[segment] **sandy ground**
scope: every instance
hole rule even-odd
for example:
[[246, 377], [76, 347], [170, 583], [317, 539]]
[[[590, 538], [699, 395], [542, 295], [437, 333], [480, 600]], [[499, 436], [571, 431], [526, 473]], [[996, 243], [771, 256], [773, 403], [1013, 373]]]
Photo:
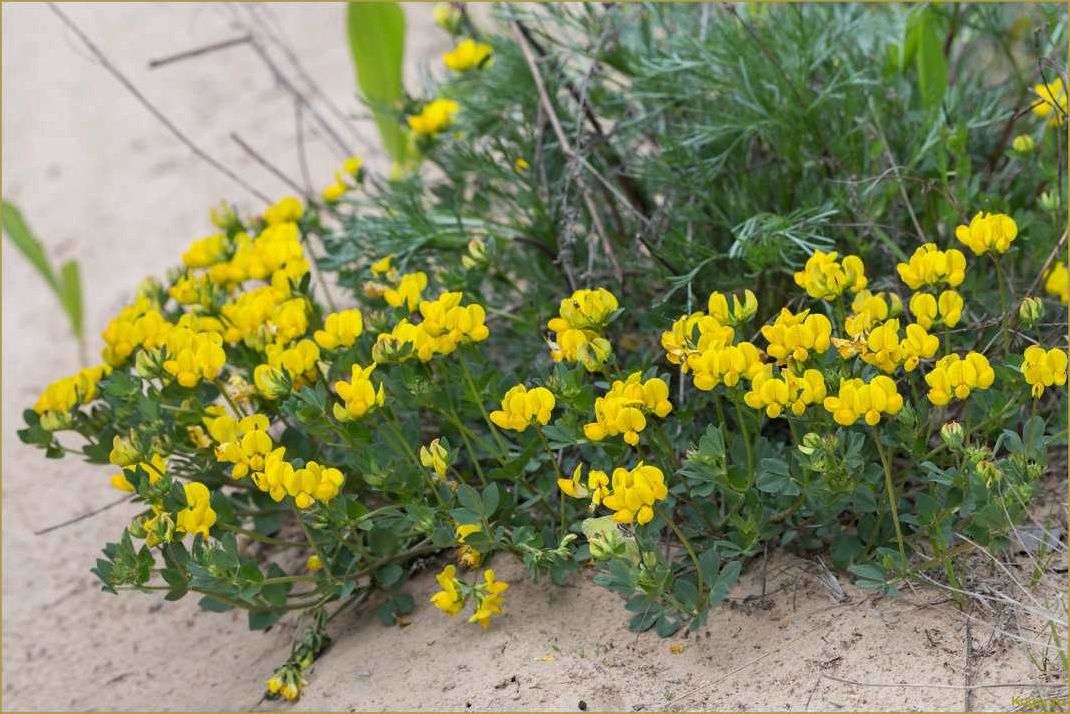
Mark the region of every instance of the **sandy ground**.
[[[971, 629], [972, 657], [966, 655], [966, 617], [938, 590], [919, 590], [896, 602], [876, 602], [848, 585], [838, 601], [813, 562], [782, 555], [752, 569], [705, 630], [687, 639], [628, 634], [621, 601], [581, 576], [567, 589], [526, 582], [518, 565], [502, 559], [494, 565], [516, 583], [510, 592], [509, 613], [486, 635], [462, 621], [447, 619], [426, 603], [435, 586], [430, 571], [417, 576], [410, 586], [418, 605], [408, 628], [384, 628], [372, 616], [353, 612], [331, 626], [335, 644], [313, 669], [301, 710], [500, 709], [961, 710], [967, 705], [963, 684], [1024, 683], [1014, 687], [973, 689], [969, 705], [975, 709], [1011, 710], [1013, 696], [1038, 692], [1024, 684], [1047, 681], [1014, 637], [1044, 641], [1027, 620], [1014, 629], [997, 613], [977, 613]], [[286, 620], [267, 634], [247, 632], [243, 617], [200, 613], [191, 599], [173, 605], [145, 596], [114, 597], [101, 593], [89, 571], [100, 545], [118, 535], [129, 517], [121, 507], [43, 536], [31, 532], [113, 501], [104, 470], [70, 461], [47, 461], [17, 440], [21, 412], [46, 382], [77, 367], [77, 353], [51, 296], [5, 240], [3, 247], [3, 499], [2, 702], [4, 710], [232, 710], [291, 707], [259, 701], [264, 678], [287, 653], [294, 625]], [[82, 266], [89, 335], [96, 335], [144, 276], [165, 270], [189, 240], [210, 230], [205, 209], [225, 197], [252, 211], [259, 203], [193, 156], [101, 69], [44, 5], [3, 4], [3, 194], [19, 204], [55, 259], [77, 257]], [[147, 60], [241, 34], [233, 23], [248, 20], [245, 8], [207, 4], [125, 4], [64, 7], [151, 100], [206, 150], [272, 196], [290, 191], [246, 156], [228, 136], [235, 131], [291, 176], [299, 177], [292, 99], [247, 47], [150, 71]], [[343, 5], [275, 4], [266, 11], [323, 89], [345, 113], [359, 114], [343, 32]], [[410, 8], [409, 88], [419, 87], [424, 67], [445, 46], [425, 6]], [[310, 126], [308, 142], [312, 175], [323, 184], [339, 154]], [[345, 141], [382, 166], [369, 123], [357, 120], [343, 130]], [[1053, 577], [1052, 592], [1066, 588], [1064, 575]], [[1065, 504], [1065, 485], [1053, 493]]]

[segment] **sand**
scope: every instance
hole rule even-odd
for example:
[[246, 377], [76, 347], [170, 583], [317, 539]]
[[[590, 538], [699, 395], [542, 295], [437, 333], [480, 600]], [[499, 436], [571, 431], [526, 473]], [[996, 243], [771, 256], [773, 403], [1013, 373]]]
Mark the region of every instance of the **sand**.
[[[431, 572], [419, 573], [409, 585], [418, 605], [407, 628], [385, 628], [367, 612], [344, 615], [331, 625], [335, 644], [313, 668], [307, 693], [297, 706], [261, 701], [263, 680], [287, 654], [294, 625], [287, 619], [267, 633], [250, 633], [240, 615], [200, 613], [191, 598], [175, 604], [140, 594], [106, 595], [89, 572], [101, 544], [118, 536], [131, 514], [125, 505], [40, 537], [33, 531], [114, 501], [105, 469], [70, 460], [49, 461], [17, 440], [21, 411], [48, 381], [77, 367], [77, 351], [53, 298], [5, 240], [3, 247], [3, 579], [2, 702], [4, 710], [221, 710], [270, 709], [629, 710], [634, 709], [961, 710], [966, 703], [963, 684], [1059, 682], [1060, 672], [1042, 673], [1011, 635], [1043, 642], [1046, 635], [1018, 628], [998, 612], [973, 614], [971, 658], [966, 656], [966, 616], [937, 588], [919, 589], [896, 601], [878, 600], [840, 580], [844, 596], [821, 584], [818, 564], [785, 554], [754, 565], [704, 630], [688, 638], [628, 634], [621, 600], [580, 575], [565, 589], [526, 581], [518, 564], [501, 557], [493, 565], [512, 582], [507, 615], [485, 634], [462, 620], [446, 618], [426, 602], [435, 585]], [[191, 239], [210, 231], [206, 209], [224, 197], [251, 211], [260, 204], [183, 147], [96, 63], [46, 6], [3, 4], [3, 194], [20, 205], [55, 261], [75, 257], [82, 265], [88, 334], [95, 337], [144, 276], [162, 273]], [[64, 5], [121, 70], [199, 145], [271, 196], [290, 192], [285, 184], [249, 159], [229, 137], [235, 131], [290, 177], [299, 177], [292, 99], [246, 46], [150, 71], [147, 60], [242, 34], [234, 21], [249, 21], [244, 8], [207, 4], [123, 4]], [[344, 39], [342, 5], [274, 4], [267, 11], [326, 93], [347, 114], [361, 116]], [[415, 90], [446, 41], [422, 7], [407, 7], [411, 28], [407, 79]], [[326, 183], [340, 153], [309, 127], [310, 170], [317, 184]], [[343, 128], [344, 139], [380, 169], [384, 166], [373, 129], [363, 118]], [[970, 705], [978, 709], [1011, 709], [1013, 696], [1046, 691], [1020, 686], [972, 690]], [[1047, 592], [1065, 597], [1065, 574], [1048, 576]], [[1065, 485], [1052, 496], [1065, 505]]]

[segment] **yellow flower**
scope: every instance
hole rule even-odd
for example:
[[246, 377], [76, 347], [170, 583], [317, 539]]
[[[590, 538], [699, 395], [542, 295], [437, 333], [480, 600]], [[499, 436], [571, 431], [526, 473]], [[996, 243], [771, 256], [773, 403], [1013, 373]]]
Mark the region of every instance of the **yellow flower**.
[[435, 4], [432, 15], [434, 23], [448, 32], [454, 32], [461, 20], [461, 11], [449, 2], [440, 2]]
[[294, 500], [294, 504], [300, 509], [308, 508], [315, 502], [326, 503], [337, 496], [344, 482], [344, 477], [339, 469], [331, 467], [324, 467], [314, 461], [308, 461], [303, 468], [290, 471], [286, 473], [283, 480], [286, 491]]
[[1065, 124], [1067, 112], [1067, 97], [1066, 88], [1061, 78], [1049, 83], [1035, 85], [1033, 89], [1039, 100], [1032, 108], [1032, 113], [1041, 118], [1050, 117], [1049, 124], [1060, 126]]
[[929, 386], [928, 398], [936, 407], [948, 404], [953, 398], [963, 400], [969, 397], [972, 390], [985, 390], [991, 386], [995, 378], [995, 374], [986, 357], [976, 352], [970, 352], [964, 357], [954, 354], [948, 355], [937, 361], [934, 367], [924, 378]]
[[591, 501], [590, 507], [592, 511], [599, 505], [609, 493], [609, 487], [610, 481], [609, 477], [604, 471], [592, 469], [588, 473], [585, 486], [582, 482], [583, 463], [576, 465], [570, 478], [566, 479], [562, 478], [557, 480], [557, 484], [563, 493], [573, 498], [582, 499], [590, 497]]
[[1060, 261], [1055, 263], [1048, 273], [1045, 279], [1044, 288], [1047, 293], [1057, 297], [1064, 305], [1070, 303], [1070, 273], [1065, 262]]
[[139, 524], [146, 544], [150, 548], [155, 547], [163, 543], [168, 543], [172, 542], [175, 529], [175, 524], [171, 513], [157, 505], [152, 505], [152, 515], [142, 519]]
[[945, 283], [950, 287], [956, 287], [962, 283], [965, 277], [966, 263], [964, 254], [959, 250], [952, 248], [945, 251], [938, 250], [935, 243], [926, 243], [916, 249], [908, 262], [896, 264], [899, 277], [914, 291], [922, 287], [935, 287]]
[[199, 333], [184, 327], [179, 327], [170, 331], [166, 344], [168, 358], [163, 363], [164, 370], [173, 377], [182, 387], [193, 388], [202, 380], [213, 380], [219, 375], [226, 361], [226, 355], [222, 345], [222, 337], [219, 333], [211, 332]]
[[394, 271], [394, 270], [391, 264], [392, 256], [387, 255], [371, 264], [370, 269], [373, 275], [386, 275], [389, 277]]
[[598, 371], [608, 363], [612, 356], [611, 344], [600, 334], [615, 315], [618, 308], [618, 301], [611, 292], [603, 288], [577, 290], [568, 298], [561, 301], [558, 316], [549, 320], [547, 328], [556, 334], [550, 341], [551, 357], [556, 361], [580, 362], [588, 371]]
[[321, 196], [324, 202], [328, 204], [333, 204], [337, 202], [348, 192], [349, 188], [344, 182], [334, 181], [326, 186], [321, 192]]
[[482, 527], [478, 524], [458, 524], [455, 530], [455, 534], [456, 538], [459, 543], [464, 543], [466, 538], [471, 535], [482, 531]]
[[724, 347], [732, 344], [735, 334], [731, 326], [724, 325], [715, 318], [700, 312], [679, 317], [673, 324], [672, 329], [661, 334], [661, 344], [666, 353], [666, 357], [670, 362], [681, 366], [681, 371], [686, 373], [689, 369], [688, 362], [691, 357], [711, 349]]
[[259, 364], [254, 369], [254, 382], [259, 393], [264, 397], [270, 400], [275, 400], [290, 393], [291, 389], [291, 382], [280, 368], [267, 364]]
[[478, 42], [472, 39], [464, 39], [452, 50], [443, 54], [442, 59], [447, 68], [457, 72], [465, 72], [473, 69], [482, 68], [489, 60], [493, 51], [490, 45]]
[[343, 160], [342, 171], [349, 176], [359, 180], [363, 165], [363, 160], [360, 156], [352, 155]]
[[262, 468], [252, 474], [252, 480], [258, 489], [266, 493], [276, 502], [281, 502], [287, 494], [287, 482], [293, 482], [295, 471], [291, 463], [285, 460], [285, 447], [278, 447], [269, 453], [264, 460]]
[[794, 278], [797, 285], [805, 290], [814, 299], [833, 300], [838, 297], [846, 290], [855, 293], [865, 288], [868, 282], [861, 259], [854, 255], [846, 256], [839, 262], [837, 252], [816, 251], [808, 260], [803, 270], [795, 273]]
[[646, 414], [652, 414], [662, 419], [672, 411], [672, 405], [668, 398], [669, 392], [668, 386], [662, 379], [655, 377], [643, 382], [641, 372], [632, 372], [625, 381], [615, 380], [606, 394], [595, 400], [595, 421], [584, 425], [584, 434], [590, 441], [600, 441], [604, 438], [621, 435], [626, 443], [633, 446], [639, 444], [639, 433], [646, 428]]
[[314, 339], [321, 348], [331, 350], [341, 347], [347, 348], [352, 346], [356, 340], [363, 332], [363, 318], [359, 309], [353, 308], [333, 313], [326, 316], [323, 329], [314, 332]]
[[831, 322], [822, 314], [810, 314], [809, 309], [793, 315], [787, 308], [783, 308], [772, 325], [763, 326], [760, 331], [769, 343], [767, 353], [781, 363], [791, 360], [804, 363], [812, 353], [825, 353], [831, 344]]
[[[306, 568], [312, 572], [316, 572], [322, 569], [324, 565], [320, 557], [315, 554], [311, 554], [306, 561]], [[271, 690], [269, 682], [269, 691]]]
[[199, 482], [192, 482], [183, 484], [187, 507], [179, 511], [176, 516], [176, 529], [180, 532], [202, 535], [206, 539], [209, 535], [209, 529], [216, 523], [217, 514], [211, 507], [211, 495], [208, 487]]
[[421, 300], [423, 290], [426, 288], [428, 280], [426, 275], [423, 271], [402, 275], [396, 288], [388, 288], [384, 293], [383, 297], [390, 306], [395, 307], [405, 306], [409, 312], [415, 311]]
[[773, 376], [772, 365], [766, 366], [754, 376], [750, 390], [744, 396], [745, 403], [752, 408], [758, 410], [764, 409], [767, 416], [772, 419], [781, 416], [787, 407], [795, 416], [802, 416], [809, 405], [821, 403], [826, 395], [826, 387], [823, 374], [815, 369], [807, 369], [801, 376], [787, 370], [782, 371], [779, 378]]
[[383, 405], [385, 401], [385, 392], [382, 383], [376, 388], [369, 378], [376, 367], [374, 363], [366, 367], [354, 364], [352, 368], [350, 381], [336, 381], [335, 389], [344, 404], [334, 404], [333, 411], [335, 418], [341, 421], [350, 421], [361, 418], [368, 412]]
[[157, 308], [148, 298], [140, 297], [135, 303], [123, 309], [116, 317], [111, 320], [102, 334], [105, 345], [102, 355], [103, 361], [112, 367], [122, 366], [137, 348], [154, 349], [163, 345], [173, 325], [165, 320]]
[[918, 324], [927, 329], [931, 328], [937, 322], [948, 327], [954, 327], [960, 321], [964, 303], [963, 299], [960, 294], [953, 290], [945, 290], [940, 294], [939, 299], [928, 293], [916, 293], [911, 297], [909, 308]]
[[909, 324], [905, 329], [906, 335], [900, 344], [901, 353], [903, 360], [903, 367], [906, 372], [914, 371], [921, 359], [930, 359], [935, 356], [940, 344], [939, 338], [928, 333], [924, 326], [917, 324]]
[[434, 438], [428, 446], [421, 446], [419, 452], [419, 458], [422, 465], [426, 468], [432, 469], [437, 476], [441, 479], [445, 478], [449, 464], [449, 453], [446, 447], [442, 445], [440, 438]]
[[901, 299], [894, 293], [872, 293], [867, 290], [861, 290], [853, 298], [851, 308], [853, 313], [844, 319], [845, 332], [852, 338], [856, 339], [890, 317], [894, 317], [900, 313], [902, 309]]
[[450, 564], [445, 566], [440, 573], [436, 575], [436, 579], [442, 589], [430, 598], [431, 603], [451, 617], [459, 613], [464, 607], [465, 599], [460, 590], [459, 583], [456, 577], [456, 567]]
[[126, 492], [134, 492], [134, 485], [127, 479], [126, 472], [133, 474], [139, 466], [148, 477], [150, 484], [155, 484], [167, 470], [167, 460], [159, 454], [154, 454], [149, 461], [125, 466], [121, 470], [110, 477], [110, 483], [114, 489]]
[[535, 424], [546, 425], [549, 421], [555, 405], [555, 398], [552, 392], [544, 387], [536, 387], [529, 390], [522, 384], [518, 384], [507, 391], [502, 400], [502, 408], [489, 413], [491, 421], [500, 428], [523, 432], [530, 426]]
[[695, 387], [704, 391], [712, 390], [721, 383], [728, 387], [733, 387], [738, 383], [741, 377], [750, 380], [761, 370], [763, 365], [761, 352], [750, 342], [741, 342], [737, 345], [718, 346], [711, 347], [700, 353], [692, 353], [688, 358], [686, 365], [693, 373]]
[[469, 619], [469, 622], [478, 622], [484, 631], [490, 627], [492, 617], [503, 613], [502, 606], [504, 602], [502, 595], [509, 587], [508, 583], [495, 580], [493, 569], [485, 569], [484, 574], [484, 583], [474, 588], [477, 601], [477, 609]]
[[214, 265], [227, 259], [228, 251], [227, 235], [221, 233], [209, 235], [194, 241], [182, 255], [182, 261], [187, 268], [204, 268]]
[[1015, 136], [1012, 142], [1012, 147], [1014, 151], [1023, 154], [1032, 152], [1035, 147], [1035, 142], [1032, 136], [1023, 134], [1021, 135]]
[[708, 300], [708, 313], [721, 324], [736, 327], [747, 322], [754, 317], [758, 308], [757, 300], [752, 290], [746, 289], [744, 293], [744, 298], [741, 303], [738, 296], [733, 294], [730, 309], [727, 297], [723, 293], [717, 292], [712, 293]]
[[982, 255], [990, 251], [1000, 254], [1005, 253], [1017, 236], [1018, 228], [1016, 222], [1009, 216], [1003, 213], [991, 214], [980, 212], [974, 216], [969, 225], [961, 225], [957, 226], [955, 233], [957, 239], [972, 250], [975, 255]]
[[517, 172], [522, 174], [527, 171], [530, 166], [529, 162], [525, 158], [521, 157], [517, 157], [514, 162], [514, 168]]
[[883, 415], [894, 416], [903, 408], [903, 398], [898, 393], [895, 381], [884, 375], [880, 375], [867, 382], [857, 378], [841, 381], [837, 396], [829, 396], [824, 399], [823, 405], [837, 423], [846, 426], [851, 426], [861, 418], [870, 426], [874, 426], [880, 422]]
[[411, 115], [407, 117], [407, 123], [414, 134], [419, 137], [428, 137], [444, 131], [453, 124], [455, 114], [459, 111], [460, 105], [455, 101], [450, 99], [438, 98], [424, 105], [418, 115]]
[[95, 399], [97, 395], [99, 381], [111, 371], [110, 367], [106, 365], [97, 366], [83, 369], [71, 376], [61, 378], [48, 385], [35, 403], [34, 411], [40, 414], [52, 412], [65, 414], [77, 406], [87, 404]]
[[657, 501], [664, 500], [668, 494], [663, 473], [659, 468], [640, 462], [631, 470], [619, 467], [614, 470], [612, 477], [612, 488], [608, 495], [602, 500], [602, 504], [614, 511], [612, 519], [616, 522], [625, 524], [635, 522], [642, 525], [650, 522], [654, 516], [653, 508]]
[[215, 419], [209, 424], [209, 432], [219, 444], [215, 453], [218, 462], [234, 464], [231, 474], [233, 478], [240, 479], [251, 473], [255, 473], [263, 470], [266, 457], [272, 452], [273, 446], [272, 437], [268, 434], [269, 420], [264, 414], [255, 414], [244, 417], [239, 423], [229, 416], [222, 416]]
[[891, 319], [877, 326], [869, 332], [865, 339], [859, 356], [866, 363], [877, 367], [886, 373], [892, 373], [903, 360], [899, 330], [899, 319]]
[[1037, 345], [1033, 345], [1026, 348], [1020, 369], [1026, 382], [1032, 387], [1031, 393], [1034, 398], [1038, 398], [1042, 396], [1046, 387], [1059, 386], [1066, 384], [1068, 359], [1065, 351], [1057, 348], [1046, 350], [1042, 347]]
[[296, 223], [303, 215], [304, 211], [304, 207], [300, 199], [295, 196], [289, 196], [281, 199], [264, 211], [263, 215], [265, 222], [270, 226], [283, 223]]
[[[289, 347], [285, 347], [280, 343], [271, 344], [267, 346], [265, 351], [269, 367], [285, 370], [295, 389], [299, 389], [308, 384], [315, 382], [320, 377], [318, 367], [320, 354], [319, 347], [312, 340], [302, 339]], [[257, 375], [254, 369], [254, 381]]]

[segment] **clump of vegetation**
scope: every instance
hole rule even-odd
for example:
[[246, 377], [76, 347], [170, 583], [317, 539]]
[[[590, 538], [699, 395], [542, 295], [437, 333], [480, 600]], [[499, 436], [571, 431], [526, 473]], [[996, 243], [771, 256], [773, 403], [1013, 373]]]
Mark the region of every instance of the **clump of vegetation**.
[[[435, 14], [458, 43], [444, 58], [445, 80], [419, 96], [374, 107], [399, 163], [388, 178], [372, 177], [357, 157], [347, 160], [319, 200], [282, 199], [257, 217], [215, 212], [216, 232], [193, 243], [165, 281], [148, 281], [104, 333], [103, 364], [55, 382], [27, 414], [23, 439], [61, 457], [68, 431], [81, 436], [85, 458], [122, 469], [111, 478], [141, 509], [94, 569], [108, 590], [162, 591], [169, 600], [197, 592], [205, 610], [247, 609], [251, 628], [266, 628], [292, 609], [313, 613], [290, 658], [267, 682], [270, 695], [299, 697], [307, 667], [325, 646], [326, 614], [380, 592], [378, 615], [387, 624], [403, 621], [416, 605], [402, 586], [422, 557], [444, 555], [433, 605], [486, 627], [507, 609], [508, 587], [489, 565], [502, 552], [520, 557], [533, 577], [562, 582], [582, 565], [594, 564], [597, 582], [621, 594], [635, 631], [703, 627], [749, 560], [769, 547], [825, 552], [861, 586], [894, 595], [901, 580], [933, 569], [957, 586], [956, 556], [973, 547], [1000, 549], [1031, 503], [1053, 448], [1066, 445], [1065, 145], [1065, 9], [1054, 6], [714, 6], [658, 5], [501, 7], [499, 35], [477, 31], [461, 8], [440, 7]], [[312, 241], [327, 248], [319, 263], [346, 291], [343, 305], [325, 307], [305, 250]]]

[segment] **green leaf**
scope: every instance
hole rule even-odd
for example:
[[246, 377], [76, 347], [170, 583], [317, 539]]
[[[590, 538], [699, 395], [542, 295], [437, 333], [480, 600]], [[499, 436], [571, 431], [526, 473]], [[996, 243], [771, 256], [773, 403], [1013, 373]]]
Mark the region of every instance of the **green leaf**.
[[500, 492], [497, 483], [492, 483], [485, 488], [482, 497], [482, 512], [484, 516], [488, 518], [494, 514], [498, 507], [500, 500]]
[[457, 496], [460, 503], [469, 510], [477, 514], [484, 515], [484, 508], [482, 500], [478, 492], [473, 488], [466, 484], [462, 484], [458, 489]]
[[404, 98], [402, 78], [405, 38], [405, 17], [400, 5], [394, 2], [349, 2], [347, 14], [348, 40], [355, 67], [358, 87], [371, 108], [385, 149], [396, 162], [403, 163], [407, 157], [408, 137], [400, 123], [398, 114]]
[[83, 314], [81, 288], [78, 264], [74, 261], [68, 261], [62, 265], [58, 277], [53, 270], [43, 246], [33, 234], [19, 209], [7, 200], [3, 200], [0, 218], [4, 232], [19, 251], [33, 266], [51, 289], [67, 314], [73, 334], [80, 340], [83, 336]]
[[912, 35], [917, 48], [915, 59], [918, 85], [923, 107], [930, 110], [940, 107], [948, 86], [948, 64], [943, 52], [942, 42], [938, 31], [936, 14], [927, 6], [914, 13], [908, 21], [908, 38]]

